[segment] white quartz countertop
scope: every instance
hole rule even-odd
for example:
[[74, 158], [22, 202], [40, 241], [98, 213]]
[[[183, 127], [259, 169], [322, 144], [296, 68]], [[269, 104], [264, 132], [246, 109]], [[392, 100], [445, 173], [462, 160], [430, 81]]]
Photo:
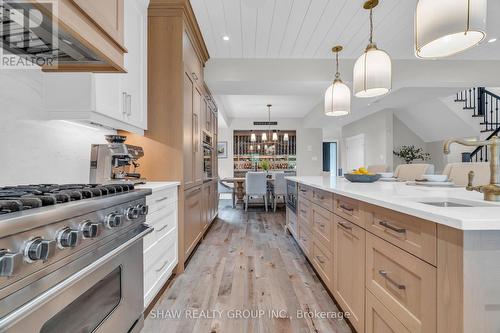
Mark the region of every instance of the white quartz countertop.
[[[352, 183], [343, 178], [326, 176], [305, 176], [301, 177], [286, 177], [287, 179], [300, 183], [372, 204], [462, 230], [500, 230], [500, 203], [487, 202], [483, 200], [483, 194], [476, 192], [470, 192], [462, 188], [427, 187], [421, 186], [410, 186], [403, 182], [386, 182], [378, 181], [374, 183]], [[437, 207], [422, 203], [426, 202], [439, 201], [452, 201], [467, 204], [483, 205], [476, 207]]]
[[173, 187], [176, 187], [180, 185], [180, 182], [174, 181], [168, 181], [170, 182], [164, 181], [166, 182], [147, 182], [146, 184], [136, 185], [135, 188], [140, 189], [151, 189], [153, 193], [154, 192], [166, 189]]

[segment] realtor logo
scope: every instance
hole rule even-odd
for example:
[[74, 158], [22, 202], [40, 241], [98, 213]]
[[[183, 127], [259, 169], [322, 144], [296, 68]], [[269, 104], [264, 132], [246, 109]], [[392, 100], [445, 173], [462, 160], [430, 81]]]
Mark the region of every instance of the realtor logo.
[[37, 69], [43, 66], [49, 66], [56, 67], [59, 52], [58, 45], [58, 33], [57, 20], [52, 19], [57, 16], [57, 7], [56, 0], [48, 0], [38, 1], [35, 3], [29, 0], [0, 0], [0, 36], [1, 40], [0, 49], [0, 69]]

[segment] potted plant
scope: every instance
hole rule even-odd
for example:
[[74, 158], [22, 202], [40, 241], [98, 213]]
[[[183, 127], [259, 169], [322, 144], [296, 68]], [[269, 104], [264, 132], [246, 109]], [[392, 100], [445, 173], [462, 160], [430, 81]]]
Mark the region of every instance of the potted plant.
[[429, 153], [425, 153], [423, 149], [421, 148], [417, 148], [413, 145], [408, 146], [404, 145], [402, 145], [399, 151], [393, 151], [394, 155], [399, 157], [404, 160], [407, 164], [411, 164], [416, 160], [420, 160], [424, 161], [429, 160], [431, 159], [431, 155]]
[[270, 170], [270, 165], [268, 161], [267, 160], [263, 160], [260, 162], [260, 166], [264, 171], [268, 172], [269, 168]]

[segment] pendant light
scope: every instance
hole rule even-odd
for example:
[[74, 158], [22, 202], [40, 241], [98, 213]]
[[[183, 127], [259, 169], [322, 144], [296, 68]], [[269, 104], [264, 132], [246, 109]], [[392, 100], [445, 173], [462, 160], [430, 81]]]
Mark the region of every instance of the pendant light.
[[267, 134], [268, 133], [264, 132], [262, 134], [262, 141], [267, 141]]
[[283, 137], [283, 141], [287, 142], [288, 140], [289, 142], [289, 137], [288, 133], [285, 133]]
[[378, 0], [370, 0], [365, 2], [363, 8], [370, 11], [370, 34], [369, 43], [364, 52], [358, 59], [354, 65], [353, 84], [354, 96], [363, 98], [374, 97], [387, 94], [392, 89], [392, 66], [390, 57], [385, 51], [378, 49], [376, 45], [373, 41], [373, 8], [377, 6], [379, 2]]
[[278, 139], [278, 135], [276, 131], [273, 131], [272, 135], [272, 139], [273, 141], [277, 141]]
[[446, 57], [463, 51], [476, 45], [485, 38], [487, 10], [487, 0], [418, 0], [415, 13], [415, 48], [416, 56], [420, 58], [433, 58]]
[[344, 48], [341, 46], [336, 46], [331, 49], [335, 53], [336, 59], [336, 70], [335, 79], [326, 91], [325, 94], [325, 107], [324, 111], [325, 115], [330, 116], [342, 116], [346, 115], [350, 113], [351, 93], [350, 89], [347, 85], [342, 82], [340, 78], [339, 67], [338, 54]]
[[256, 142], [256, 135], [253, 131], [252, 129], [251, 134], [250, 141], [252, 142]]

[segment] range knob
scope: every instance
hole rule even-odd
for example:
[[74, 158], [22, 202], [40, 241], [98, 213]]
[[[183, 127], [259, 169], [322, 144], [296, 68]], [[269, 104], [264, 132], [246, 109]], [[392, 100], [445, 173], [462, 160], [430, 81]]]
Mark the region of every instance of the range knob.
[[24, 258], [28, 263], [32, 263], [39, 260], [46, 261], [55, 251], [55, 241], [51, 241], [40, 238], [36, 238], [28, 242], [24, 250]]
[[128, 207], [126, 211], [126, 216], [128, 220], [134, 220], [138, 218], [139, 216], [139, 210], [135, 207]]
[[121, 215], [117, 213], [110, 213], [105, 217], [104, 222], [105, 227], [109, 229], [115, 228], [121, 226], [122, 222], [122, 215]]
[[72, 229], [68, 227], [61, 230], [57, 233], [57, 244], [60, 249], [69, 248], [75, 247], [79, 242], [80, 236], [80, 232], [77, 230]]
[[22, 260], [23, 256], [22, 253], [13, 253], [6, 250], [0, 250], [0, 276], [4, 277], [8, 277], [12, 276], [16, 274], [20, 265], [22, 264]]
[[139, 211], [139, 215], [144, 216], [148, 214], [149, 207], [148, 206], [143, 204], [140, 204], [136, 206], [137, 210]]
[[85, 221], [85, 222], [81, 224], [80, 230], [82, 231], [83, 237], [84, 238], [93, 238], [97, 237], [100, 233], [100, 225], [101, 224], [90, 221]]

